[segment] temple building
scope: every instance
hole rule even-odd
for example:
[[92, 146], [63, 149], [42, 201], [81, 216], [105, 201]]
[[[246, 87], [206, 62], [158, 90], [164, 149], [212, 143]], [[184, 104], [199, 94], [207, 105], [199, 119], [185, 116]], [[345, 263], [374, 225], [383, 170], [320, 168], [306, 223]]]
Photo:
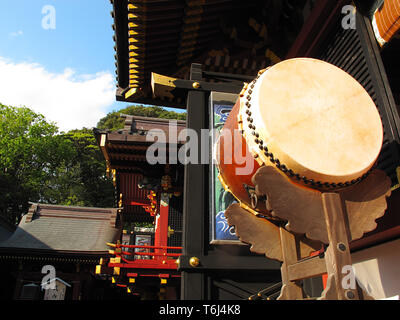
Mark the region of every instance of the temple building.
[[[95, 272], [100, 275], [111, 275], [111, 280], [114, 285], [126, 289], [128, 293], [145, 297], [150, 294], [152, 298], [169, 299], [176, 299], [180, 297], [180, 274], [177, 270], [177, 261], [181, 255], [182, 237], [183, 173], [183, 165], [169, 160], [177, 155], [184, 142], [176, 140], [186, 127], [185, 121], [181, 121], [125, 115], [121, 116], [125, 118], [124, 129], [112, 132], [104, 131], [95, 129], [95, 135], [106, 162], [108, 172], [112, 175], [123, 222], [123, 233], [121, 239], [113, 243], [109, 243], [110, 255], [109, 259], [103, 259]], [[140, 223], [147, 223], [150, 228], [139, 227]], [[155, 142], [161, 144], [152, 150]]]
[[[107, 242], [114, 242], [120, 238], [121, 230], [120, 210], [116, 208], [94, 208], [52, 205], [32, 203], [28, 212], [22, 218], [16, 229], [5, 235], [0, 243], [0, 253], [1, 269], [7, 281], [1, 288], [1, 299], [32, 300], [70, 300], [109, 299], [118, 295], [119, 293], [110, 291], [110, 286], [105, 285], [105, 281], [97, 278], [94, 272], [96, 265], [101, 258], [109, 256]], [[47, 283], [46, 276], [51, 280], [56, 279], [64, 289], [63, 293], [52, 297], [42, 285]]]
[[[393, 248], [398, 247], [400, 222], [398, 211], [398, 169], [400, 161], [400, 140], [398, 52], [400, 47], [397, 30], [399, 9], [396, 1], [322, 1], [258, 1], [214, 0], [190, 1], [146, 1], [124, 0], [111, 2], [114, 21], [115, 58], [117, 81], [116, 100], [131, 103], [156, 105], [187, 109], [186, 126], [200, 134], [202, 129], [210, 129], [214, 125], [221, 125], [235, 102], [245, 83], [252, 81], [259, 71], [286, 59], [301, 57], [315, 58], [332, 64], [347, 72], [363, 86], [378, 108], [384, 130], [383, 146], [376, 165], [391, 178], [392, 190], [385, 215], [377, 220], [377, 228], [350, 244], [354, 261], [371, 271], [376, 277], [367, 281], [376, 284], [374, 298], [386, 298], [398, 294], [396, 275], [384, 268], [400, 260]], [[189, 165], [184, 168], [183, 199], [183, 249], [178, 266], [182, 276], [181, 299], [266, 298], [272, 299], [277, 297], [274, 290], [280, 283], [279, 265], [262, 257], [252, 255], [232, 234], [219, 238], [215, 226], [219, 225], [223, 204], [229, 200], [221, 193], [213, 172], [213, 166]], [[310, 283], [303, 281], [309, 296], [317, 296], [325, 283], [312, 278]], [[361, 263], [373, 258], [383, 269], [370, 265]]]
[[[111, 131], [97, 129], [93, 131], [115, 186], [115, 208], [91, 208], [48, 205], [34, 203], [15, 230], [0, 221], [0, 271], [10, 275], [8, 283], [0, 291], [1, 297], [19, 299], [166, 299], [201, 300], [278, 299], [285, 281], [298, 284], [305, 299], [316, 299], [327, 287], [327, 270], [322, 266], [317, 277], [282, 277], [281, 262], [253, 252], [254, 247], [240, 240], [233, 225], [228, 225], [225, 210], [236, 201], [223, 187], [213, 160], [215, 156], [213, 133], [200, 142], [198, 153], [209, 151], [198, 163], [182, 163], [179, 158], [188, 142], [185, 130], [189, 129], [204, 138], [204, 132], [222, 128], [243, 89], [263, 70], [287, 59], [303, 57], [321, 60], [342, 69], [354, 78], [367, 92], [376, 106], [383, 125], [383, 145], [375, 166], [389, 177], [390, 189], [385, 214], [376, 220], [376, 227], [348, 245], [358, 281], [374, 299], [400, 299], [400, 281], [397, 272], [400, 261], [400, 128], [399, 7], [398, 1], [388, 0], [351, 1], [301, 0], [240, 1], [235, 0], [110, 0], [113, 20], [116, 79], [116, 100], [122, 102], [185, 109], [187, 114], [186, 122], [121, 114], [125, 124], [121, 130]], [[44, 284], [55, 284], [56, 292], [43, 287], [43, 278], [53, 271], [57, 271], [55, 280]], [[326, 246], [306, 257], [324, 257]]]

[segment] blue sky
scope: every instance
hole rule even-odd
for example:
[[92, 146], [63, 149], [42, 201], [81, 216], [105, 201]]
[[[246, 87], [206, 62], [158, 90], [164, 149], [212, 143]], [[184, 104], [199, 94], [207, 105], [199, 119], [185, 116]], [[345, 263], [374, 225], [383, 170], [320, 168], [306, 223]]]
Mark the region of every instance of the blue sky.
[[77, 127], [94, 127], [98, 119], [110, 111], [128, 106], [128, 103], [115, 102], [115, 73], [114, 48], [111, 11], [112, 7], [109, 0], [0, 0], [0, 102], [9, 105], [25, 105], [45, 115], [48, 119], [57, 123], [61, 130], [67, 130]]
[[[67, 67], [75, 69], [79, 73], [95, 73], [99, 71], [105, 71], [114, 72], [113, 43], [112, 37], [113, 33], [111, 26], [113, 22], [110, 13], [112, 7], [109, 0], [1, 0], [0, 9], [0, 56], [13, 59], [16, 63], [21, 61], [38, 63], [44, 66], [51, 72], [61, 72]], [[55, 29], [42, 29], [42, 20], [46, 18], [47, 14], [42, 14], [42, 10], [47, 5], [52, 5], [55, 9]], [[18, 31], [22, 31], [22, 34], [18, 35]]]

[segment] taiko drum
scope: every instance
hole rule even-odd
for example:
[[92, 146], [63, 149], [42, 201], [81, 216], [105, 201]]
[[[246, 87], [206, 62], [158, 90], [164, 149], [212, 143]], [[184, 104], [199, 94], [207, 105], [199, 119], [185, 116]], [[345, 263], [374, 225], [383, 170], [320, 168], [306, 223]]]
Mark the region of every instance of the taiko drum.
[[344, 71], [329, 63], [312, 58], [296, 58], [283, 61], [267, 69], [260, 71], [255, 79], [244, 87], [223, 128], [215, 146], [220, 180], [226, 190], [232, 193], [242, 206], [256, 213], [265, 213], [265, 209], [255, 197], [254, 188], [251, 179], [260, 166], [266, 165], [273, 166], [281, 173], [300, 186], [322, 190], [333, 190], [353, 185], [363, 179], [376, 162], [382, 146], [383, 134], [382, 122], [375, 104], [364, 88], [352, 77]]

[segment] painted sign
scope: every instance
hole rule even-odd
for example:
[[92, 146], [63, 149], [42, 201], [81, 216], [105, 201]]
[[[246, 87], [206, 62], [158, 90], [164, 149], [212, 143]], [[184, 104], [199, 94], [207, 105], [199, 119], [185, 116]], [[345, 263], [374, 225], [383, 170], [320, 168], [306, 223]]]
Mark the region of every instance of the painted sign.
[[[224, 241], [239, 241], [235, 234], [234, 226], [230, 227], [228, 224], [224, 214], [229, 205], [236, 202], [236, 200], [231, 193], [225, 191], [218, 177], [218, 168], [213, 160], [210, 167], [210, 189], [211, 197], [210, 209], [211, 214], [210, 229], [210, 243], [224, 243]], [[212, 159], [214, 159], [215, 153], [214, 149], [219, 133], [228, 117], [234, 105], [238, 95], [212, 92], [210, 98], [210, 128], [212, 129], [210, 146]]]

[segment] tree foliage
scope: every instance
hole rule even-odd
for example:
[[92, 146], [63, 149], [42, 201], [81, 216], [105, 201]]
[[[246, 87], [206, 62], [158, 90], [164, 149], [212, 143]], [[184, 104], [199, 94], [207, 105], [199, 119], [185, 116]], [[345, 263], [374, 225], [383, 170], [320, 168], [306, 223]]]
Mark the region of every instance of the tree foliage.
[[28, 205], [28, 201], [38, 201], [44, 197], [46, 186], [44, 182], [51, 176], [58, 165], [63, 162], [64, 155], [68, 150], [67, 146], [63, 146], [63, 140], [57, 136], [57, 127], [52, 123], [48, 123], [42, 115], [35, 113], [26, 107], [16, 108], [5, 106], [0, 104], [0, 211], [10, 220], [15, 220], [19, 214], [27, 209]]
[[140, 116], [169, 119], [184, 120], [186, 119], [186, 113], [181, 113], [170, 111], [158, 106], [149, 106], [147, 107], [139, 105], [134, 105], [117, 111], [113, 111], [107, 114], [107, 116], [99, 120], [96, 128], [113, 131], [121, 129], [124, 127], [124, 120], [121, 116], [121, 114], [133, 115]]
[[[94, 137], [92, 130], [86, 128], [59, 133], [56, 124], [47, 121], [43, 115], [34, 112], [26, 107], [13, 107], [0, 104], [0, 215], [13, 223], [17, 223], [23, 213], [27, 212], [30, 202], [34, 202], [65, 205], [105, 207], [114, 207], [114, 188], [111, 180], [106, 175], [106, 163]], [[186, 114], [169, 111], [160, 107], [130, 106], [121, 110], [111, 112], [99, 121], [98, 129], [117, 130], [123, 128], [124, 122], [120, 115], [123, 114], [161, 118], [182, 120], [186, 119]]]
[[105, 162], [90, 129], [73, 130], [69, 132], [59, 134], [56, 124], [46, 121], [44, 116], [24, 107], [17, 108], [0, 104], [0, 214], [12, 223], [17, 222], [22, 213], [26, 212], [29, 206], [29, 201], [65, 205], [77, 205], [106, 207], [113, 206], [114, 202], [113, 187], [112, 182], [105, 175], [106, 171]]
[[64, 191], [60, 196], [59, 203], [67, 205], [95, 206], [98, 207], [112, 207], [114, 204], [114, 188], [111, 180], [106, 175], [106, 164], [102, 154], [98, 146], [95, 138], [91, 129], [84, 128], [79, 130], [72, 130], [65, 134], [63, 134], [63, 138], [71, 144], [74, 151], [70, 156], [70, 164], [64, 168], [65, 172], [64, 177], [68, 177], [68, 181], [61, 181]]

